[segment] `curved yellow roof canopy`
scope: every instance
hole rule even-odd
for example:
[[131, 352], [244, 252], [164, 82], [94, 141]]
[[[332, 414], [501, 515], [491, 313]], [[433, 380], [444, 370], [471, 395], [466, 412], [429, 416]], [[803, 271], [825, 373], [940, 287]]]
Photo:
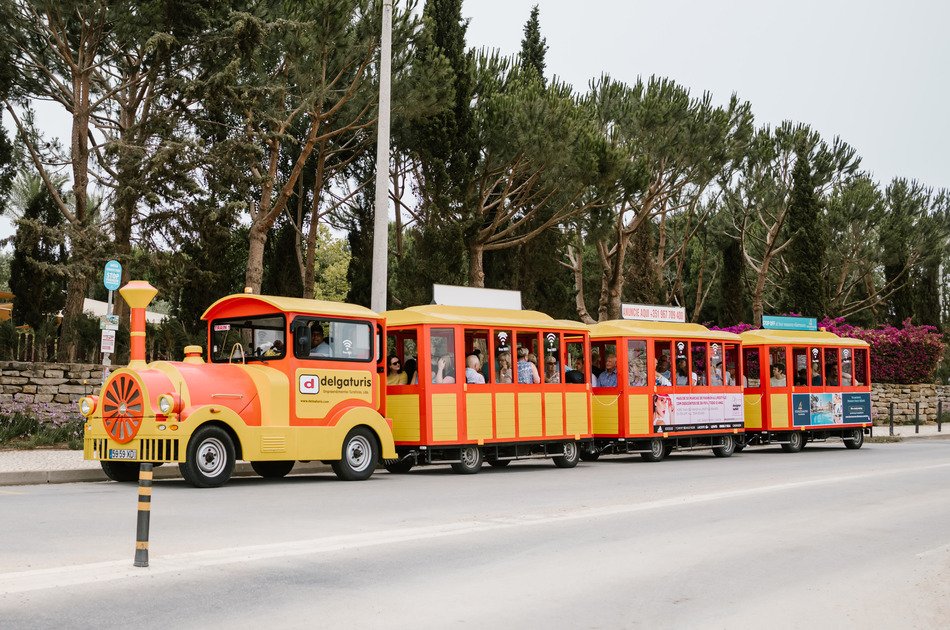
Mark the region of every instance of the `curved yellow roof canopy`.
[[276, 310], [284, 312], [291, 312], [309, 315], [335, 317], [355, 317], [371, 319], [376, 319], [380, 317], [376, 312], [361, 306], [345, 303], [329, 301], [277, 296], [250, 294], [234, 294], [222, 298], [213, 303], [202, 315], [202, 320], [209, 320], [220, 316], [225, 309], [252, 304], [259, 304], [263, 314], [268, 311]]
[[710, 330], [701, 324], [632, 320], [612, 320], [590, 325], [591, 338], [616, 337], [621, 336], [646, 337], [696, 339], [703, 339], [738, 342], [741, 338], [734, 333]]
[[774, 330], [752, 330], [743, 332], [740, 336], [744, 345], [783, 345], [818, 346], [870, 347], [864, 340], [842, 337], [826, 331], [796, 331]]
[[556, 320], [541, 312], [533, 311], [442, 305], [411, 306], [405, 309], [387, 311], [383, 314], [389, 326], [428, 324], [457, 325], [554, 329], [586, 331], [587, 327], [583, 323], [567, 320]]

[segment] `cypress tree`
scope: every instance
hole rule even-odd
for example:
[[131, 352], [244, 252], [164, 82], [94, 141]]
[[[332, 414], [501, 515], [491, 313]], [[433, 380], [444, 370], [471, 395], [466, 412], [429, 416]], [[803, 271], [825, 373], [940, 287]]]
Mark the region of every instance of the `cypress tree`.
[[744, 321], [748, 310], [744, 281], [745, 261], [743, 257], [741, 241], [733, 238], [723, 237], [721, 253], [722, 261], [722, 273], [720, 277], [720, 289], [719, 322], [723, 325], [737, 324]]
[[535, 5], [532, 9], [529, 18], [524, 27], [524, 36], [521, 43], [520, 61], [523, 70], [533, 73], [544, 83], [545, 59], [548, 48], [545, 38], [541, 37], [539, 18], [539, 6]]
[[802, 315], [820, 317], [825, 314], [825, 293], [823, 273], [827, 244], [821, 213], [821, 206], [807, 152], [799, 148], [792, 174], [792, 189], [789, 202], [787, 225], [789, 236], [792, 240], [785, 258], [789, 269], [785, 282], [787, 308]]
[[48, 191], [44, 188], [28, 202], [22, 217], [18, 220], [13, 253], [10, 265], [10, 288], [15, 296], [12, 317], [16, 324], [27, 324], [38, 330], [53, 315], [65, 307], [65, 276], [63, 268], [67, 257], [62, 234], [62, 215]]
[[901, 178], [895, 178], [885, 190], [885, 216], [880, 229], [880, 240], [885, 279], [888, 285], [896, 287], [887, 303], [890, 322], [898, 327], [905, 320], [913, 316], [915, 303], [910, 249], [914, 231], [914, 224], [921, 215], [929, 193], [916, 181], [910, 182]]

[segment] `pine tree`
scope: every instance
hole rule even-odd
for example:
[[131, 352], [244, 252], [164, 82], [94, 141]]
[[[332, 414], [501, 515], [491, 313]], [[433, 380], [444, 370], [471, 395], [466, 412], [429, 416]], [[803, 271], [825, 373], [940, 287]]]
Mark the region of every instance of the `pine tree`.
[[796, 152], [796, 161], [792, 175], [792, 188], [789, 203], [787, 230], [792, 242], [785, 257], [789, 270], [785, 280], [786, 297], [786, 308], [803, 315], [819, 317], [825, 315], [825, 292], [823, 271], [827, 248], [826, 231], [823, 225], [820, 202], [807, 151], [801, 146]]
[[525, 71], [532, 73], [544, 83], [545, 81], [544, 73], [546, 65], [545, 59], [548, 48], [545, 38], [541, 37], [539, 18], [539, 6], [535, 5], [532, 9], [529, 18], [524, 27], [524, 35], [521, 44], [520, 64]]

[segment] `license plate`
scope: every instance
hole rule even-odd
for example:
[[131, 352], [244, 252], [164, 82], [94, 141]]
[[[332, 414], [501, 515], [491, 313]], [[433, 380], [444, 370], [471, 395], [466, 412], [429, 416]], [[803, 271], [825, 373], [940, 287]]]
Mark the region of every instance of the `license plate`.
[[109, 449], [109, 459], [116, 460], [132, 460], [136, 459], [137, 455], [137, 451], [133, 449]]

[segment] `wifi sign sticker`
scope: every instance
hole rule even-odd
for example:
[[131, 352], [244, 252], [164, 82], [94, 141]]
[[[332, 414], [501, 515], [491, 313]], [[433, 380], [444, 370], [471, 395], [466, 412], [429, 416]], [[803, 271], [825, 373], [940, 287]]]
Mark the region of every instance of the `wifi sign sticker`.
[[350, 356], [352, 353], [352, 348], [353, 342], [349, 339], [345, 339], [341, 342], [343, 349], [343, 354], [346, 356]]
[[549, 349], [553, 350], [556, 348], [557, 336], [555, 333], [548, 333], [546, 336], [547, 344]]

